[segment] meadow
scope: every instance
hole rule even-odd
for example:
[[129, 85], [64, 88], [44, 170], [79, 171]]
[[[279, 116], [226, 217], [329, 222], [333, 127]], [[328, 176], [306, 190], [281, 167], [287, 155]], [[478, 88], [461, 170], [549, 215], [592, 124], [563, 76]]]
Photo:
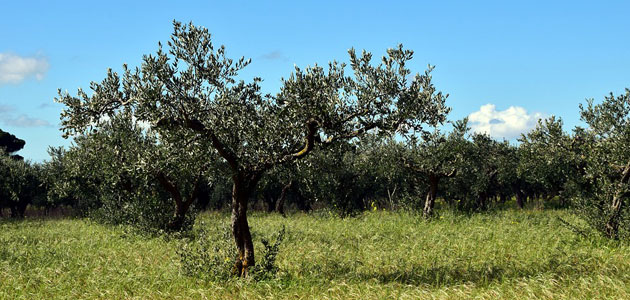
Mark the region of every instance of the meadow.
[[[586, 236], [564, 224], [561, 219], [580, 227], [582, 222], [566, 210], [522, 210], [510, 209], [466, 216], [442, 211], [434, 220], [426, 221], [418, 215], [404, 212], [372, 211], [350, 218], [341, 218], [323, 213], [292, 214], [285, 218], [277, 214], [254, 213], [250, 219], [257, 250], [262, 248], [259, 237], [272, 235], [285, 225], [286, 233], [277, 258], [279, 271], [273, 279], [261, 281], [235, 279], [222, 282], [212, 282], [184, 275], [177, 249], [182, 247], [183, 240], [168, 236], [154, 237], [137, 234], [125, 227], [101, 225], [88, 219], [57, 218], [53, 219], [32, 218], [21, 221], [0, 221], [0, 299], [440, 299], [630, 299], [630, 245], [590, 235]], [[222, 213], [204, 213], [197, 220], [196, 226], [214, 226], [229, 223], [229, 215]]]

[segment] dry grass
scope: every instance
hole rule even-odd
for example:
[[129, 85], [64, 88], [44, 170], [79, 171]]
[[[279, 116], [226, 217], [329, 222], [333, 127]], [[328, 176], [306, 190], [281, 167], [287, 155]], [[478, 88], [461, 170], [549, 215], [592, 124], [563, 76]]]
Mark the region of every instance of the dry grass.
[[[630, 299], [630, 246], [611, 242], [597, 237], [582, 238], [563, 226], [557, 217], [580, 223], [566, 211], [509, 211], [461, 217], [447, 213], [429, 223], [411, 213], [371, 212], [355, 218], [342, 219], [334, 217], [298, 214], [283, 218], [277, 215], [255, 214], [250, 220], [255, 238], [269, 235], [286, 225], [287, 234], [278, 257], [280, 272], [275, 280], [259, 282], [241, 280], [219, 283], [206, 282], [182, 275], [176, 250], [182, 244], [178, 239], [148, 238], [129, 233], [125, 228], [114, 228], [92, 223], [86, 220], [31, 220], [0, 223], [0, 299], [239, 299], [471, 299]], [[199, 217], [206, 224], [229, 221], [228, 215], [209, 213]]]

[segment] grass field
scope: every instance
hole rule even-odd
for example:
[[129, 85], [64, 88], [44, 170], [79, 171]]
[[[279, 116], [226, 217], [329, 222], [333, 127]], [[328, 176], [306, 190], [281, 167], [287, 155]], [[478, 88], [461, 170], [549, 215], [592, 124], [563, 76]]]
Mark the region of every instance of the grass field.
[[[578, 220], [566, 211], [524, 211], [508, 210], [494, 213], [465, 216], [446, 213], [429, 223], [412, 214], [371, 211], [355, 218], [343, 219], [325, 216], [297, 214], [284, 218], [277, 215], [253, 214], [250, 223], [254, 232], [254, 239], [276, 232], [284, 225], [287, 231], [278, 256], [280, 271], [276, 279], [266, 281], [236, 280], [219, 283], [208, 282], [183, 275], [176, 250], [183, 242], [170, 238], [152, 238], [131, 233], [124, 228], [106, 226], [79, 219], [4, 221], [0, 223], [0, 299], [240, 299], [470, 299], [630, 299], [630, 246], [616, 243], [595, 237], [585, 238], [564, 227], [557, 217], [579, 224]], [[228, 222], [229, 215], [208, 212], [198, 219], [208, 226], [215, 222]]]

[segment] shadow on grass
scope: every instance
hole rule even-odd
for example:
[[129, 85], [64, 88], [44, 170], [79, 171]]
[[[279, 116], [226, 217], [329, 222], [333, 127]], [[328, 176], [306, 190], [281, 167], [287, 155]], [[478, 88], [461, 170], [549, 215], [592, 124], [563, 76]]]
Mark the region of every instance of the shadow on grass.
[[[564, 277], [568, 275], [593, 274], [601, 266], [593, 261], [593, 257], [581, 254], [562, 257], [556, 254], [544, 261], [521, 266], [511, 265], [507, 263], [487, 263], [476, 266], [450, 266], [446, 265], [428, 266], [416, 264], [389, 272], [362, 272], [357, 275], [360, 280], [376, 280], [382, 283], [397, 283], [415, 285], [446, 286], [470, 283], [482, 286], [497, 282], [515, 279], [532, 277], [542, 274], [550, 274], [556, 277]], [[629, 271], [621, 268], [612, 268], [607, 271], [609, 275], [625, 273]]]
[[487, 262], [472, 266], [463, 263], [454, 265], [425, 265], [417, 264], [400, 265], [395, 268], [387, 268], [390, 270], [365, 270], [360, 261], [349, 262], [341, 262], [333, 259], [325, 265], [318, 265], [302, 266], [302, 270], [320, 279], [331, 280], [352, 280], [378, 282], [383, 284], [394, 283], [409, 285], [425, 285], [440, 287], [470, 283], [480, 286], [485, 286], [493, 283], [533, 277], [542, 274], [548, 274], [557, 278], [569, 276], [575, 276], [593, 274], [604, 269], [609, 276], [621, 275], [630, 272], [630, 268], [625, 265], [613, 266], [606, 266], [602, 260], [587, 254], [564, 254], [560, 252], [552, 254], [544, 260], [521, 265], [509, 261]]
[[473, 283], [479, 285], [486, 285], [493, 282], [505, 280], [510, 278], [529, 277], [539, 273], [545, 272], [544, 270], [526, 269], [511, 269], [498, 265], [490, 265], [474, 268], [466, 268], [446, 266], [439, 266], [429, 267], [418, 265], [412, 265], [409, 269], [405, 270], [400, 269], [390, 272], [371, 272], [358, 274], [359, 279], [368, 281], [376, 279], [379, 283], [398, 283], [412, 285], [446, 286], [467, 283]]

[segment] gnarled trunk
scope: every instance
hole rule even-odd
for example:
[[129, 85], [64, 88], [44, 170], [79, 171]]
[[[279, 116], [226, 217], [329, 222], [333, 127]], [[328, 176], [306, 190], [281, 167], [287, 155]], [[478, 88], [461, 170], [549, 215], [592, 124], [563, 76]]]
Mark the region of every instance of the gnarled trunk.
[[488, 195], [485, 191], [478, 194], [477, 203], [477, 209], [480, 210], [486, 210], [487, 206], [487, 203]]
[[606, 224], [606, 234], [609, 238], [618, 239], [620, 213], [622, 208], [623, 202], [617, 194], [613, 199], [611, 207], [611, 213]]
[[630, 183], [630, 160], [623, 169], [621, 179], [617, 185], [617, 189], [615, 194], [612, 200], [611, 207], [611, 212], [607, 222], [605, 226], [606, 234], [609, 238], [618, 239], [619, 227], [619, 220], [621, 216], [621, 212], [624, 204], [623, 199], [627, 197], [626, 190], [628, 183]]
[[247, 218], [247, 208], [248, 200], [255, 188], [260, 176], [256, 174], [252, 175], [236, 174], [233, 178], [232, 207], [232, 213], [231, 220], [232, 230], [238, 253], [238, 257], [235, 266], [235, 273], [241, 277], [247, 277], [248, 268], [253, 267], [255, 263], [254, 248], [250, 230]]
[[277, 199], [275, 199], [273, 195], [268, 194], [264, 194], [266, 195], [263, 195], [263, 200], [266, 205], [266, 211], [269, 213], [273, 212], [276, 208], [277, 204]]
[[429, 175], [429, 190], [426, 197], [424, 206], [423, 213], [424, 218], [430, 218], [433, 212], [434, 205], [435, 203], [435, 199], [439, 182], [439, 177], [435, 175]]
[[28, 201], [21, 200], [16, 203], [10, 206], [11, 214], [11, 218], [21, 219], [25, 217], [25, 212], [28, 205]]
[[186, 215], [190, 207], [190, 205], [192, 201], [188, 202], [189, 201], [185, 201], [181, 202], [176, 202], [176, 210], [172, 220], [168, 225], [168, 226], [171, 230], [178, 231], [182, 229], [186, 220]]
[[524, 209], [525, 201], [525, 196], [523, 192], [519, 189], [517, 189], [519, 188], [515, 189], [516, 202], [518, 207], [522, 209], [523, 207]]
[[285, 198], [286, 200], [286, 195], [290, 187], [292, 186], [293, 182], [294, 181], [291, 181], [283, 187], [281, 194], [276, 203], [276, 208], [275, 206], [276, 211], [282, 215], [283, 216], [285, 216], [284, 208]]
[[175, 231], [180, 231], [183, 227], [188, 212], [193, 202], [198, 196], [200, 189], [201, 177], [197, 178], [193, 189], [188, 197], [184, 198], [181, 193], [176, 183], [169, 178], [166, 174], [159, 172], [157, 178], [162, 187], [171, 195], [175, 202], [175, 212], [172, 221], [167, 225], [170, 230]]

